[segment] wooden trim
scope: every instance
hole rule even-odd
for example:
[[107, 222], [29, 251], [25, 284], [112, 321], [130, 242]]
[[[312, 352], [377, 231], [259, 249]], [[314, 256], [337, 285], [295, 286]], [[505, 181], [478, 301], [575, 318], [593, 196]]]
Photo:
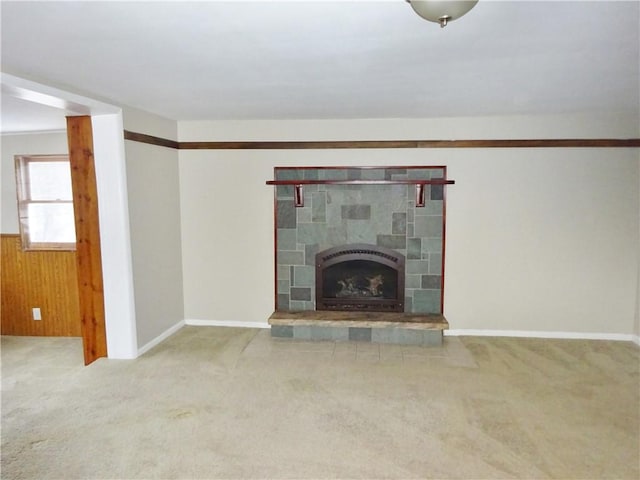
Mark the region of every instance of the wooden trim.
[[181, 142], [124, 130], [124, 139], [132, 141], [182, 150], [248, 150], [295, 149], [360, 149], [367, 148], [371, 149], [436, 148], [636, 148], [640, 147], [640, 138], [617, 139], [613, 138], [584, 139], [511, 139], [461, 140], [384, 140], [362, 141], [199, 141]]
[[143, 143], [177, 149], [179, 148], [178, 142], [172, 140], [166, 139], [159, 137], [124, 130], [124, 136], [125, 140], [129, 140], [141, 143]]
[[[266, 181], [266, 185], [291, 185], [295, 186], [308, 185], [400, 185], [448, 185], [455, 184], [454, 180], [439, 179], [423, 180], [416, 180], [410, 179], [412, 180], [270, 180]], [[349, 167], [353, 169], [358, 169], [361, 167]], [[380, 167], [382, 170], [384, 167]]]
[[100, 236], [98, 216], [98, 203], [93, 146], [91, 116], [86, 116], [67, 117], [67, 130], [74, 202], [76, 233], [76, 253], [80, 314], [85, 366], [99, 358], [107, 356], [103, 279], [102, 273]]
[[599, 148], [640, 147], [640, 139], [524, 139], [504, 140], [436, 140], [344, 141], [298, 141], [294, 142], [278, 141], [248, 142], [178, 142], [178, 149], [191, 150], [207, 149], [212, 150], [225, 149], [236, 150], [303, 149], [399, 149], [410, 148], [552, 148], [578, 148], [582, 147], [593, 148]]

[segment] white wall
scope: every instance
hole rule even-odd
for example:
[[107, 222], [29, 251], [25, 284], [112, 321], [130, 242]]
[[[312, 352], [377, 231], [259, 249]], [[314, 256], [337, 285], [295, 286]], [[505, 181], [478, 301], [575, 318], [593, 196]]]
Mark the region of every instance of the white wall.
[[68, 148], [66, 132], [55, 132], [51, 133], [25, 134], [4, 135], [0, 136], [1, 150], [1, 217], [0, 233], [15, 234], [19, 233], [19, 228], [15, 174], [14, 156], [22, 154], [68, 154]]
[[[447, 165], [455, 185], [447, 188], [447, 218], [445, 314], [453, 329], [472, 329], [631, 334], [634, 330], [635, 305], [638, 294], [638, 244], [639, 240], [638, 157], [635, 149], [464, 149], [180, 151], [180, 200], [181, 204], [185, 318], [203, 320], [264, 322], [273, 310], [273, 188], [264, 183], [273, 176], [273, 166], [370, 165]], [[352, 140], [526, 138], [569, 138], [636, 137], [639, 120], [614, 114], [595, 118], [577, 115], [540, 118], [523, 117], [420, 120], [207, 122], [179, 122], [179, 140]]]
[[[184, 318], [183, 305], [183, 288], [180, 227], [180, 207], [178, 157], [177, 150], [134, 142], [125, 141], [128, 198], [136, 314], [136, 326], [139, 351], [144, 351], [181, 323]], [[176, 122], [133, 109], [124, 109], [124, 129], [171, 139], [176, 139]]]

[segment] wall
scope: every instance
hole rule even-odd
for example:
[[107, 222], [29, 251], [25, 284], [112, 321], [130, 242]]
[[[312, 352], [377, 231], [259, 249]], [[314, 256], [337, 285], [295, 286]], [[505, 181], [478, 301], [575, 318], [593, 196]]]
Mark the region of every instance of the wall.
[[56, 132], [52, 133], [32, 134], [1, 135], [1, 142], [1, 216], [0, 233], [19, 233], [16, 186], [15, 175], [14, 156], [24, 154], [67, 154], [68, 150], [66, 132]]
[[[2, 251], [1, 268], [1, 305], [2, 335], [81, 336], [80, 328], [75, 251], [41, 251], [23, 252], [20, 245], [14, 162], [14, 156], [22, 154], [68, 154], [66, 132], [8, 135], [2, 135], [1, 214]], [[33, 307], [41, 308], [42, 321], [35, 321], [32, 317]]]
[[[635, 342], [640, 345], [640, 260], [638, 263], [638, 274], [636, 300], [635, 317], [634, 328]], [[639, 152], [638, 157], [639, 171], [640, 169], [640, 154]], [[640, 177], [639, 175], [638, 191], [640, 191]], [[640, 258], [640, 241], [638, 244], [639, 256]], [[640, 211], [640, 204], [639, 209]]]
[[[184, 318], [183, 307], [180, 223], [180, 209], [178, 155], [176, 150], [133, 142], [125, 140], [127, 188], [129, 211], [138, 350], [150, 348], [150, 342], [156, 342], [181, 323]], [[131, 109], [124, 109], [124, 129], [171, 139], [176, 139], [176, 123], [147, 113]]]
[[[273, 309], [273, 188], [264, 184], [273, 177], [273, 166], [448, 165], [448, 177], [457, 183], [447, 189], [447, 229], [444, 313], [453, 329], [472, 329], [627, 334], [633, 333], [638, 277], [639, 236], [638, 157], [635, 149], [467, 149], [180, 151], [180, 176], [185, 318], [197, 320], [265, 322]], [[612, 114], [595, 117], [581, 116], [478, 118], [420, 120], [200, 122], [179, 122], [179, 141], [228, 140], [301, 140], [571, 138], [637, 137], [638, 119]]]
[[[1, 335], [54, 336], [81, 336], [75, 251], [34, 251], [24, 252], [21, 248], [20, 235], [3, 234], [0, 238], [2, 261], [0, 288], [1, 306]], [[32, 312], [33, 307], [41, 308], [41, 320], [37, 321], [33, 319]]]

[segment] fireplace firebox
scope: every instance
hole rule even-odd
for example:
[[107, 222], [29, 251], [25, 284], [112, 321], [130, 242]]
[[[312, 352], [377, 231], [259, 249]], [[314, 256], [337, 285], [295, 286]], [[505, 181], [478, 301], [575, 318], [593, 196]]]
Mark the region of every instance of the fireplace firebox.
[[316, 256], [316, 310], [370, 311], [375, 312], [404, 312], [404, 302], [405, 256], [389, 248], [366, 244], [351, 244], [332, 248], [319, 252]]

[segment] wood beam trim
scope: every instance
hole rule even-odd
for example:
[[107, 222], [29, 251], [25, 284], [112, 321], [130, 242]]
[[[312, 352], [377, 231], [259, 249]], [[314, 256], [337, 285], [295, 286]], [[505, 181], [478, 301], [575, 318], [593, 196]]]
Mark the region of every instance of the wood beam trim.
[[437, 140], [359, 141], [317, 141], [273, 142], [269, 141], [249, 142], [178, 142], [178, 149], [190, 150], [211, 149], [209, 150], [227, 149], [231, 150], [242, 149], [248, 150], [291, 149], [390, 149], [417, 148], [559, 148], [601, 148], [640, 147], [640, 139], [544, 139], [484, 140]]
[[171, 140], [155, 136], [139, 133], [124, 130], [124, 136], [125, 140], [129, 140], [137, 142], [142, 143], [165, 147], [177, 149], [179, 148], [178, 142]]
[[234, 141], [230, 142], [214, 141], [192, 142], [180, 142], [125, 130], [124, 139], [132, 141], [183, 150], [264, 150], [281, 149], [285, 150], [294, 149], [371, 149], [434, 148], [636, 148], [640, 147], [640, 138], [619, 139], [611, 138], [589, 139], [516, 139], [460, 140], [394, 140], [372, 141]]
[[76, 235], [76, 256], [80, 313], [85, 365], [107, 355], [105, 312], [99, 224], [97, 186], [93, 148], [91, 116], [67, 116], [67, 130], [73, 194]]

